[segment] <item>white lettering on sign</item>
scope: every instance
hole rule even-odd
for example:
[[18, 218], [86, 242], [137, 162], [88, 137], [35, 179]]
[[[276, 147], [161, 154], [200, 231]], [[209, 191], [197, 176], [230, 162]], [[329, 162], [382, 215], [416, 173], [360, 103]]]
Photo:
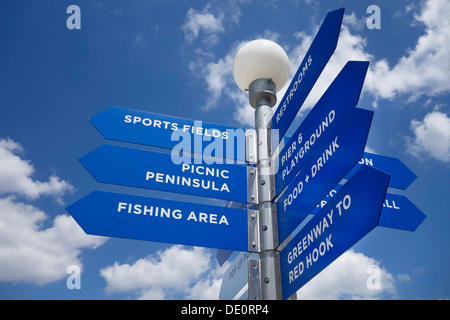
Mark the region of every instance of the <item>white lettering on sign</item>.
[[197, 174], [202, 175], [217, 177], [227, 179], [229, 178], [229, 171], [227, 170], [220, 170], [216, 168], [212, 168], [199, 165], [197, 166], [192, 165], [184, 163], [182, 165], [182, 172], [189, 172]]
[[[401, 209], [395, 201], [395, 200], [388, 199], [389, 195], [387, 193], [386, 197], [388, 197], [388, 198], [385, 199], [383, 203], [383, 207], [396, 210], [400, 210]], [[326, 199], [329, 197], [331, 198], [338, 192], [334, 189], [330, 191], [331, 192], [327, 195]], [[317, 206], [318, 207], [322, 208], [327, 204], [327, 200], [322, 200]]]
[[214, 213], [210, 213], [190, 211], [189, 213], [183, 214], [182, 210], [174, 208], [167, 208], [150, 205], [145, 205], [137, 203], [118, 202], [117, 211], [119, 213], [125, 213], [146, 216], [153, 217], [168, 218], [172, 218], [178, 220], [182, 219], [186, 219], [186, 221], [191, 221], [210, 224], [229, 225], [229, 223], [225, 215], [222, 215]]
[[220, 220], [218, 223], [217, 218], [217, 214], [209, 214], [201, 212], [197, 214], [193, 211], [192, 210], [187, 219], [188, 221], [191, 220], [198, 222], [210, 223], [215, 224], [224, 224], [229, 225], [229, 224], [225, 216], [223, 214], [220, 218]]
[[296, 140], [298, 141], [293, 141], [291, 145], [285, 152], [281, 158], [281, 165], [283, 166], [287, 160], [288, 160], [292, 157], [291, 161], [286, 164], [282, 171], [282, 179], [284, 180], [292, 171], [301, 159], [307, 154], [310, 149], [316, 142], [333, 121], [335, 118], [335, 111], [331, 110], [329, 114], [325, 118], [319, 125], [318, 127], [302, 145], [303, 140], [301, 132]]
[[220, 137], [223, 139], [228, 139], [229, 133], [225, 131], [223, 132], [217, 129], [205, 128], [201, 126], [201, 121], [197, 121], [200, 125], [193, 125], [195, 126], [188, 125], [184, 125], [180, 126], [177, 122], [163, 121], [158, 119], [144, 118], [137, 116], [129, 115], [125, 115], [124, 122], [135, 125], [142, 125], [146, 127], [151, 127], [160, 129], [169, 130], [175, 131], [179, 129], [186, 132], [207, 137], [219, 138]]
[[386, 207], [391, 209], [400, 210], [400, 207], [397, 206], [394, 200], [385, 199], [385, 201], [383, 203], [383, 207]]
[[374, 166], [373, 163], [373, 159], [369, 158], [363, 158], [357, 163], [361, 164], [365, 164], [365, 165], [373, 167]]
[[181, 210], [177, 209], [143, 205], [139, 204], [135, 204], [123, 202], [118, 202], [118, 213], [124, 212], [131, 213], [138, 215], [171, 218], [177, 219], [181, 219], [182, 215]]
[[304, 67], [300, 66], [301, 70], [301, 71], [293, 84], [293, 85], [288, 95], [287, 95], [284, 103], [278, 107], [280, 110], [277, 114], [276, 119], [277, 123], [279, 122], [282, 117], [284, 113], [284, 112], [291, 101], [293, 97], [299, 86], [312, 63], [313, 60], [311, 55], [309, 55], [307, 60], [303, 66]]
[[[305, 235], [289, 252], [287, 256], [287, 260], [288, 264], [293, 265], [288, 275], [289, 283], [294, 282], [304, 271], [304, 270], [309, 268], [323, 256], [327, 254], [333, 248], [332, 233], [325, 235], [326, 230], [331, 227], [336, 220], [350, 208], [351, 204], [351, 195], [346, 195], [343, 199], [336, 204], [335, 208], [331, 209], [322, 220], [318, 221]], [[305, 254], [305, 249], [315, 246], [308, 254]], [[337, 216], [333, 214], [337, 212]]]
[[300, 193], [302, 192], [303, 188], [303, 183], [301, 180], [296, 187], [294, 189], [288, 196], [284, 201], [284, 210], [286, 210], [287, 206], [291, 205], [293, 200], [295, 200]]
[[[333, 191], [332, 189], [328, 195], [327, 195], [326, 199], [329, 197], [332, 198], [337, 192], [337, 191], [333, 189]], [[325, 200], [323, 200], [316, 206], [322, 208], [327, 204], [327, 200]]]
[[224, 182], [222, 183], [214, 181], [207, 180], [195, 178], [187, 177], [176, 175], [172, 175], [164, 173], [158, 173], [147, 171], [146, 174], [146, 179], [147, 181], [151, 180], [155, 182], [168, 184], [185, 186], [189, 187], [205, 189], [206, 190], [210, 190], [222, 192], [230, 192], [228, 185]]
[[[230, 174], [229, 170], [210, 167], [202, 165], [193, 165], [185, 163], [182, 163], [180, 167], [181, 169], [180, 175], [150, 171], [146, 171], [145, 176], [145, 180], [160, 183], [203, 189], [229, 193], [230, 190], [226, 180], [230, 179]], [[186, 177], [184, 173], [190, 173], [205, 177], [205, 179], [198, 178]], [[225, 181], [220, 181], [208, 180], [208, 177], [218, 178]]]
[[335, 140], [329, 146], [322, 155], [317, 160], [316, 164], [314, 164], [311, 168], [311, 173], [312, 177], [316, 177], [315, 176], [320, 169], [325, 165], [328, 160], [335, 152], [339, 147], [337, 143], [337, 141], [338, 137], [335, 137]]
[[284, 200], [283, 205], [286, 212], [286, 208], [292, 204], [293, 200], [295, 200], [302, 191], [303, 190], [304, 182], [307, 183], [316, 176], [319, 171], [323, 168], [339, 147], [337, 142], [338, 138], [337, 135], [334, 140], [310, 168], [311, 176], [307, 175], [304, 180], [299, 182], [294, 188], [291, 192]]

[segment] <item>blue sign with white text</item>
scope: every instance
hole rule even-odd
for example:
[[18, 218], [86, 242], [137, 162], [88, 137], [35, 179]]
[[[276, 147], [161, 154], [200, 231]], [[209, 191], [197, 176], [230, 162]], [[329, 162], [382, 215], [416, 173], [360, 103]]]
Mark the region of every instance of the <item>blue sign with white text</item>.
[[378, 221], [388, 185], [390, 175], [363, 165], [338, 192], [301, 230], [280, 253], [282, 288], [283, 300], [288, 298], [310, 280], [377, 226]]
[[[426, 215], [419, 209], [406, 197], [401, 195], [386, 193], [386, 196], [383, 205], [378, 226], [386, 227], [408, 231], [415, 231], [425, 219]], [[342, 185], [337, 185], [328, 195], [327, 197], [323, 199], [317, 207], [311, 214], [316, 214], [320, 209], [324, 207], [329, 200], [338, 192]]]
[[363, 164], [371, 166], [388, 173], [391, 174], [390, 187], [397, 188], [404, 190], [418, 177], [406, 166], [399, 159], [382, 155], [365, 152], [363, 157], [359, 163], [349, 173], [346, 177], [349, 177]]
[[323, 95], [286, 144], [276, 160], [279, 166], [278, 172], [276, 174], [276, 187], [278, 195], [296, 175], [315, 152], [321, 148], [331, 135], [335, 135], [341, 128], [348, 119], [351, 113], [357, 105], [366, 74], [369, 62], [359, 61], [349, 61]]
[[90, 118], [91, 122], [102, 135], [107, 139], [177, 150], [220, 158], [235, 159], [239, 163], [244, 163], [246, 159], [245, 136], [245, 131], [241, 129], [214, 124], [177, 117], [130, 109], [118, 107], [112, 107]]
[[109, 145], [104, 145], [81, 157], [80, 161], [84, 166], [98, 182], [108, 183], [178, 193], [243, 202], [247, 202], [247, 169], [245, 165], [219, 163], [206, 163], [202, 158], [181, 157], [183, 158], [174, 157], [170, 154], [161, 153]]
[[387, 194], [383, 206], [383, 208], [378, 225], [380, 226], [404, 230], [409, 231], [415, 231], [419, 226], [425, 219], [426, 215], [411, 202], [407, 197], [399, 195], [393, 194]]
[[248, 247], [247, 224], [247, 211], [245, 210], [182, 202], [98, 191], [94, 191], [68, 207], [67, 210], [87, 234], [123, 238], [197, 246], [246, 251]]
[[[282, 139], [299, 110], [336, 48], [344, 12], [344, 8], [342, 8], [328, 13], [304, 58], [299, 67], [292, 81], [272, 118], [272, 130], [279, 130], [279, 140]], [[275, 148], [279, 141], [274, 141], [274, 148]]]
[[280, 244], [295, 229], [308, 214], [312, 212], [318, 203], [329, 193], [332, 188], [338, 184], [345, 175], [361, 158], [363, 154], [372, 119], [373, 115], [373, 111], [355, 108], [351, 118], [342, 131], [328, 139], [325, 148], [318, 151], [307, 163], [297, 176], [293, 179], [284, 192], [276, 201]]

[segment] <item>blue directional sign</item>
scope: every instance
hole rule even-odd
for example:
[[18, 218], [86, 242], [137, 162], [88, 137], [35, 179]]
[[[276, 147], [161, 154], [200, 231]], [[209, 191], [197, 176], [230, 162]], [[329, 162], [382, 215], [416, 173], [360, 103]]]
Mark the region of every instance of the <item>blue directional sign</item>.
[[356, 167], [349, 172], [348, 177], [349, 177], [363, 164], [371, 166], [388, 173], [391, 174], [390, 187], [401, 189], [405, 190], [417, 177], [407, 166], [402, 163], [399, 159], [382, 155], [365, 152], [363, 157]]
[[174, 201], [98, 191], [94, 191], [68, 207], [67, 210], [87, 234], [114, 237], [189, 245], [245, 251], [248, 247], [247, 224], [247, 214], [245, 210]]
[[288, 298], [337, 258], [377, 226], [378, 221], [388, 185], [389, 175], [380, 171], [363, 165], [354, 175], [339, 191], [302, 229], [280, 253], [282, 288], [283, 300]]
[[349, 115], [357, 105], [366, 74], [369, 62], [359, 61], [349, 61], [336, 78], [286, 144], [276, 160], [279, 166], [278, 172], [276, 174], [276, 181], [277, 195], [281, 192], [317, 150], [323, 148], [323, 143], [336, 133], [348, 119]]
[[245, 135], [245, 131], [241, 129], [176, 117], [154, 113], [118, 107], [112, 107], [90, 118], [91, 122], [106, 139], [121, 141], [163, 148], [174, 149], [221, 158], [235, 159], [242, 163], [246, 161]]
[[[380, 218], [378, 225], [380, 226], [409, 231], [415, 231], [425, 219], [426, 215], [419, 209], [406, 197], [401, 195], [386, 193], [386, 196], [383, 205]], [[316, 214], [320, 209], [324, 207], [329, 200], [338, 192], [342, 185], [337, 185], [320, 203], [312, 213], [312, 214]]]
[[[328, 13], [297, 71], [292, 81], [272, 118], [272, 129], [279, 130], [279, 139], [281, 140], [298, 112], [313, 86], [325, 67], [336, 48], [344, 12], [344, 8]], [[275, 148], [279, 141], [275, 141]]]
[[327, 141], [325, 148], [320, 150], [309, 160], [301, 171], [291, 182], [283, 193], [276, 202], [278, 219], [279, 237], [280, 243], [287, 237], [330, 191], [334, 186], [338, 184], [345, 175], [362, 157], [373, 115], [373, 111], [355, 108], [351, 118], [342, 131]]
[[[172, 158], [172, 154], [167, 154], [109, 145], [104, 145], [80, 158], [82, 164], [98, 182], [130, 186], [199, 196], [243, 202], [247, 202], [247, 169], [245, 165], [213, 163], [209, 164], [200, 158], [192, 158], [188, 157], [182, 158]], [[185, 162], [177, 164], [181, 160]]]
[[415, 231], [421, 223], [425, 220], [426, 216], [423, 212], [414, 205], [407, 197], [399, 195], [393, 194], [387, 194], [385, 200], [383, 204], [383, 208], [378, 225], [380, 226], [404, 230], [411, 231]]

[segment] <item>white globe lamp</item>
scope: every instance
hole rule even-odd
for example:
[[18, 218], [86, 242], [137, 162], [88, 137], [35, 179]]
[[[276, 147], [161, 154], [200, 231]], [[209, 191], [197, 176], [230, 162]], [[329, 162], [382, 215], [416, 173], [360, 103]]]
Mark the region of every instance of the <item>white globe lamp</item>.
[[[273, 91], [276, 97], [276, 92], [282, 89], [288, 79], [290, 69], [288, 56], [281, 46], [271, 40], [259, 39], [247, 43], [238, 50], [233, 63], [233, 76], [239, 88], [245, 92], [249, 93], [251, 105], [255, 107], [252, 97], [252, 93], [256, 90], [266, 90]], [[261, 85], [257, 85], [258, 88], [251, 88], [252, 82], [262, 82], [264, 78], [266, 82], [272, 82], [272, 88], [261, 89]]]

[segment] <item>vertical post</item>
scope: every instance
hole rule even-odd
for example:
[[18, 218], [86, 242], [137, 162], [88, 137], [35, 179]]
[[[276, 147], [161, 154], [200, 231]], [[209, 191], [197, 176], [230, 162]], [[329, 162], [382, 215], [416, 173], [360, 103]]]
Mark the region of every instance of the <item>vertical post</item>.
[[275, 250], [279, 245], [276, 209], [271, 201], [275, 193], [274, 177], [271, 173], [271, 131], [270, 124], [273, 114], [272, 108], [276, 102], [276, 92], [275, 83], [270, 79], [261, 78], [254, 81], [250, 84], [249, 91], [250, 104], [255, 108], [255, 126], [257, 137], [257, 166], [258, 177], [257, 181], [258, 185], [258, 209], [259, 213], [260, 251], [261, 270], [260, 289], [262, 300], [278, 300], [282, 298], [281, 289], [280, 264], [279, 253]]

